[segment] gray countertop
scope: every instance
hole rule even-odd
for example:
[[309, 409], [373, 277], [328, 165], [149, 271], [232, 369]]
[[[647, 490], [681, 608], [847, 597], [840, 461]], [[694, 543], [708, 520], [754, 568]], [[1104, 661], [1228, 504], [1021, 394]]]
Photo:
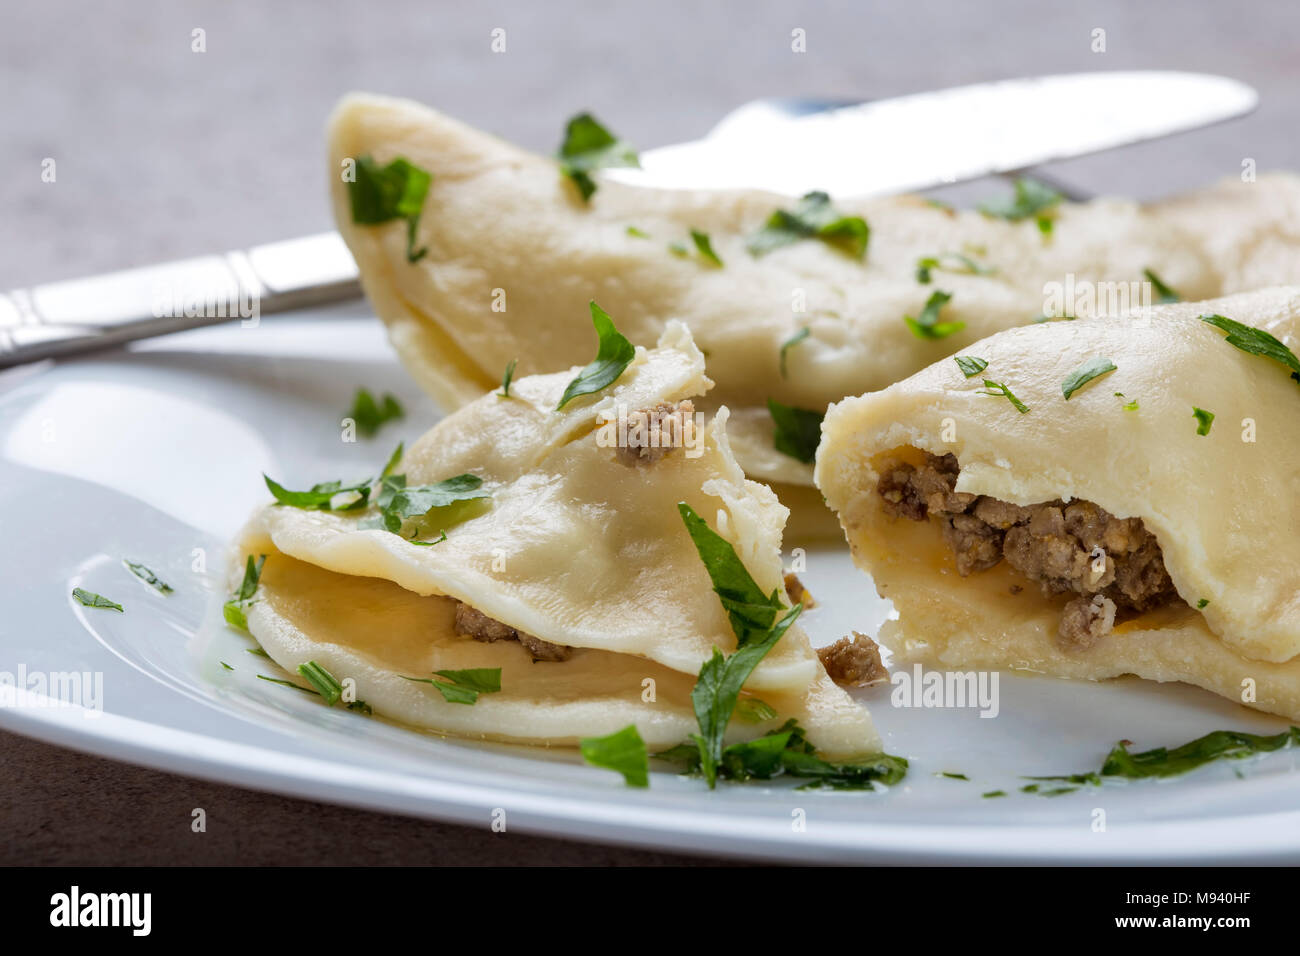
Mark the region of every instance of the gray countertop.
[[[1249, 118], [1195, 133], [1059, 165], [1051, 172], [1087, 191], [1153, 197], [1238, 173], [1246, 157], [1262, 170], [1300, 168], [1300, 58], [1294, 53], [1300, 6], [1284, 2], [1189, 3], [1155, 0], [1047, 5], [1038, 0], [882, 3], [739, 0], [676, 2], [442, 2], [398, 0], [364, 4], [299, 0], [253, 3], [78, 0], [5, 6], [0, 13], [0, 234], [0, 289], [253, 244], [329, 228], [322, 128], [338, 96], [355, 88], [413, 97], [534, 149], [552, 151], [568, 115], [588, 108], [643, 147], [697, 138], [728, 110], [759, 96], [870, 98], [1026, 74], [1148, 68], [1218, 72], [1250, 82], [1261, 92], [1261, 108]], [[134, 768], [0, 733], [0, 761], [7, 783], [0, 793], [0, 863], [240, 863], [645, 864], [694, 862], [687, 858], [436, 824], [254, 793]], [[349, 834], [345, 860], [317, 838], [320, 832]], [[208, 809], [208, 832], [189, 831], [194, 807]], [[807, 53], [791, 52], [790, 33], [806, 30]], [[506, 30], [506, 53], [490, 52], [490, 33]], [[1106, 53], [1092, 53], [1092, 32], [1106, 30]], [[55, 159], [56, 182], [41, 181], [44, 159]], [[191, 51], [195, 29], [203, 29], [207, 52]]]

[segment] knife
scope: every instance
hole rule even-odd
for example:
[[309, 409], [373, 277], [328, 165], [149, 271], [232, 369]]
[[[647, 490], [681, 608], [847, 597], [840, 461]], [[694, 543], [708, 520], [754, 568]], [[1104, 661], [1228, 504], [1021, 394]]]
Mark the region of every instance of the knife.
[[[720, 189], [754, 188], [794, 196], [819, 188], [837, 197], [886, 195], [1023, 170], [1044, 163], [1153, 139], [1246, 115], [1258, 104], [1257, 92], [1237, 80], [1206, 74], [1140, 71], [1069, 74], [992, 82], [850, 105], [804, 100], [758, 100], [731, 113], [702, 140], [642, 152], [640, 169], [607, 169], [602, 175], [620, 182], [661, 188]], [[263, 315], [353, 298], [361, 294], [356, 266], [340, 235], [332, 232], [230, 252], [23, 289], [0, 295], [0, 368], [232, 320], [255, 325]]]

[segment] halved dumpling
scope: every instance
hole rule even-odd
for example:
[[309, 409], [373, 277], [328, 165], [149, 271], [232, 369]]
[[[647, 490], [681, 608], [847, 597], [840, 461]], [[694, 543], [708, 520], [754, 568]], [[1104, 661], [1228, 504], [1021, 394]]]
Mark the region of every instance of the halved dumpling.
[[[268, 554], [258, 602], [246, 614], [249, 628], [278, 663], [291, 670], [310, 658], [357, 681], [357, 694], [380, 713], [432, 729], [538, 742], [569, 743], [635, 722], [648, 743], [679, 744], [694, 726], [690, 695], [697, 673], [717, 648], [728, 654], [738, 646], [736, 636], [678, 509], [684, 501], [729, 541], [764, 596], [784, 594], [780, 546], [786, 511], [767, 487], [745, 480], [727, 445], [725, 408], [709, 423], [697, 418], [689, 400], [708, 389], [703, 357], [680, 322], [669, 324], [656, 350], [640, 349], [612, 386], [556, 406], [579, 370], [514, 380], [508, 397], [492, 391], [437, 425], [404, 455], [395, 492], [437, 503], [436, 488], [468, 487], [485, 497], [449, 501], [387, 530], [375, 500], [356, 510], [310, 510], [278, 504], [265, 507], [249, 522], [239, 544], [239, 567], [249, 555]], [[840, 756], [871, 753], [879, 744], [867, 713], [831, 682], [797, 623], [772, 647], [744, 686], [776, 709], [777, 718], [732, 730], [753, 735], [795, 716], [821, 751]], [[404, 680], [443, 670], [502, 667], [501, 692], [482, 695], [473, 707], [445, 702], [434, 688]]]
[[[1294, 223], [1300, 210], [1300, 180], [1283, 175], [1216, 187], [1204, 199], [1215, 215], [1196, 217], [1197, 193], [1176, 203], [1173, 212], [1114, 199], [1054, 207], [1055, 226], [1046, 238], [1029, 215], [1015, 222], [936, 207], [913, 195], [859, 202], [831, 197], [838, 214], [863, 217], [871, 228], [869, 248], [862, 260], [824, 241], [797, 241], [755, 258], [746, 245], [777, 210], [793, 210], [799, 201], [767, 193], [655, 190], [603, 180], [587, 204], [550, 158], [530, 153], [414, 102], [354, 94], [341, 103], [330, 121], [329, 140], [335, 220], [359, 265], [365, 290], [411, 375], [448, 411], [478, 398], [516, 358], [520, 375], [548, 371], [585, 360], [591, 345], [584, 305], [593, 297], [618, 317], [621, 330], [636, 344], [651, 345], [672, 318], [687, 322], [718, 386], [704, 411], [725, 403], [733, 412], [732, 440], [737, 457], [751, 478], [791, 485], [812, 485], [809, 457], [777, 451], [767, 400], [819, 414], [834, 400], [887, 386], [985, 335], [1030, 322], [1044, 311], [1045, 283], [1074, 280], [1138, 283], [1149, 268], [1188, 300], [1249, 289], [1260, 276], [1220, 254], [1219, 238], [1230, 225], [1235, 249], [1291, 250], [1290, 258], [1273, 253], [1271, 282], [1300, 281]], [[413, 233], [407, 222], [356, 223], [343, 171], [364, 156], [382, 165], [401, 158], [433, 176]], [[955, 332], [942, 337], [916, 335], [903, 316], [919, 316], [936, 289], [953, 295], [938, 317]], [[692, 229], [707, 234], [722, 267], [694, 252]], [[918, 282], [918, 264], [936, 258], [928, 283]]]
[[900, 613], [880, 634], [897, 659], [950, 668], [1010, 668], [1065, 677], [1100, 679], [1124, 674], [1190, 683], [1264, 710], [1300, 719], [1300, 424], [1300, 387], [1283, 364], [1234, 347], [1202, 314], [1218, 314], [1295, 344], [1300, 328], [1300, 289], [1282, 288], [1201, 303], [1161, 307], [1127, 318], [1051, 323], [1000, 333], [881, 392], [843, 401], [828, 414], [817, 466], [817, 483], [840, 518], [857, 562]]

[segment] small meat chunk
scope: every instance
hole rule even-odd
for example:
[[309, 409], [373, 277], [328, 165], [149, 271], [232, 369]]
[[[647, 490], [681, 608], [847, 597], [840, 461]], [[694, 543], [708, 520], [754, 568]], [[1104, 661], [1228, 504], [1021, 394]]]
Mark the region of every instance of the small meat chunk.
[[491, 618], [477, 609], [463, 602], [458, 602], [455, 611], [454, 629], [457, 634], [470, 637], [480, 642], [493, 643], [497, 641], [517, 641], [528, 651], [534, 662], [543, 661], [565, 661], [571, 656], [572, 648], [545, 641]]
[[1112, 631], [1117, 610], [1116, 604], [1108, 598], [1098, 594], [1091, 597], [1079, 597], [1069, 602], [1064, 609], [1058, 632], [1058, 642], [1066, 649], [1089, 649]]
[[657, 462], [675, 448], [686, 447], [694, 444], [695, 410], [692, 400], [684, 400], [677, 403], [662, 402], [652, 407], [628, 413], [626, 441], [617, 448], [617, 459], [627, 465], [647, 465]]
[[818, 649], [818, 655], [829, 676], [838, 685], [844, 687], [861, 687], [887, 680], [889, 675], [881, 660], [879, 648], [875, 641], [865, 635], [854, 631], [852, 639], [844, 637], [829, 646]]
[[1001, 531], [971, 515], [959, 514], [944, 518], [943, 537], [955, 556], [958, 573], [964, 578], [974, 572], [986, 570], [998, 564], [1002, 560], [1003, 535]]
[[817, 603], [797, 575], [788, 571], [784, 576], [784, 587], [787, 595], [792, 604], [802, 604], [805, 610], [815, 607]]
[[954, 488], [959, 470], [956, 457], [950, 453], [940, 457], [926, 452], [924, 464], [918, 467], [897, 459], [889, 459], [883, 464], [877, 489], [889, 513], [914, 520], [922, 520], [929, 514], [955, 514], [964, 512], [975, 500], [977, 496], [965, 493], [955, 493]]

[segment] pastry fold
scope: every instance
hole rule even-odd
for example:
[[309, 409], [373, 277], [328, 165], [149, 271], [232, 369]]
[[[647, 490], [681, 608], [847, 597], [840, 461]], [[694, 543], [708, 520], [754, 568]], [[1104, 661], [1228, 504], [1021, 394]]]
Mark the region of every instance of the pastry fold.
[[[1008, 668], [1073, 678], [1099, 679], [1122, 675], [1190, 683], [1260, 709], [1300, 719], [1300, 385], [1283, 363], [1236, 348], [1200, 315], [1216, 314], [1268, 332], [1294, 349], [1300, 338], [1300, 289], [1278, 288], [1205, 302], [1157, 307], [1131, 316], [1047, 323], [1003, 332], [959, 350], [959, 356], [988, 363], [970, 378], [952, 357], [884, 390], [838, 403], [827, 414], [816, 466], [816, 482], [841, 522], [856, 561], [899, 612], [880, 635], [897, 659], [950, 668]], [[1083, 365], [1102, 359], [1116, 366], [1064, 397], [1064, 385]], [[1019, 411], [1001, 386], [1028, 410]]]
[[[1187, 301], [1300, 280], [1300, 180], [1282, 174], [1223, 185], [1152, 206], [1112, 198], [1058, 206], [1051, 235], [1045, 238], [1031, 218], [1015, 222], [937, 207], [914, 195], [854, 202], [831, 197], [839, 214], [865, 217], [872, 232], [864, 261], [821, 241], [799, 241], [754, 258], [745, 245], [777, 209], [793, 209], [797, 200], [762, 192], [658, 191], [605, 180], [586, 204], [551, 158], [531, 153], [414, 102], [356, 93], [342, 100], [329, 123], [330, 178], [337, 225], [356, 259], [366, 292], [410, 373], [446, 410], [458, 409], [498, 382], [507, 363], [517, 358], [519, 375], [547, 372], [586, 359], [592, 344], [585, 303], [593, 297], [619, 319], [620, 329], [637, 345], [652, 345], [672, 318], [685, 321], [709, 359], [712, 407], [732, 408], [732, 443], [746, 474], [764, 481], [810, 486], [812, 466], [775, 450], [767, 400], [819, 413], [843, 397], [880, 389], [987, 335], [1031, 322], [1044, 311], [1046, 282], [1140, 282], [1149, 268]], [[354, 224], [341, 168], [365, 155], [382, 164], [402, 157], [433, 176], [412, 238], [405, 222]], [[917, 338], [903, 318], [918, 315], [938, 288], [953, 294], [940, 318], [965, 327], [942, 339]], [[694, 254], [674, 255], [669, 246], [692, 248], [692, 229], [707, 233], [723, 265], [720, 269]], [[940, 256], [928, 285], [917, 281], [918, 262]], [[979, 265], [983, 274], [971, 274], [956, 253]], [[408, 262], [408, 241], [425, 255]]]
[[[682, 743], [696, 726], [690, 695], [698, 673], [717, 648], [728, 654], [737, 648], [735, 633], [678, 509], [684, 501], [730, 543], [763, 594], [784, 593], [780, 545], [787, 512], [768, 487], [746, 480], [727, 446], [725, 407], [708, 421], [695, 417], [689, 401], [710, 388], [702, 355], [681, 323], [669, 323], [655, 349], [641, 348], [614, 384], [556, 407], [578, 370], [514, 379], [507, 398], [495, 389], [443, 420], [408, 450], [396, 467], [407, 488], [427, 487], [457, 476], [473, 475], [485, 497], [438, 507], [396, 532], [378, 525], [376, 497], [356, 511], [310, 510], [273, 503], [255, 514], [239, 539], [235, 576], [250, 556], [267, 555], [257, 598], [246, 613], [249, 629], [274, 660], [290, 672], [310, 659], [357, 684], [356, 693], [381, 715], [438, 731], [536, 743], [569, 744], [635, 723], [651, 747]], [[880, 745], [867, 712], [830, 680], [797, 622], [762, 659], [744, 687], [771, 706], [777, 717], [755, 724], [733, 721], [732, 736], [756, 736], [794, 716], [820, 751], [841, 757], [873, 753]], [[473, 706], [446, 702], [435, 688], [403, 678], [429, 679], [435, 671], [501, 667], [501, 691], [481, 694]], [[655, 448], [618, 436], [620, 420], [636, 428], [636, 412], [657, 410], [678, 415], [677, 443]]]

